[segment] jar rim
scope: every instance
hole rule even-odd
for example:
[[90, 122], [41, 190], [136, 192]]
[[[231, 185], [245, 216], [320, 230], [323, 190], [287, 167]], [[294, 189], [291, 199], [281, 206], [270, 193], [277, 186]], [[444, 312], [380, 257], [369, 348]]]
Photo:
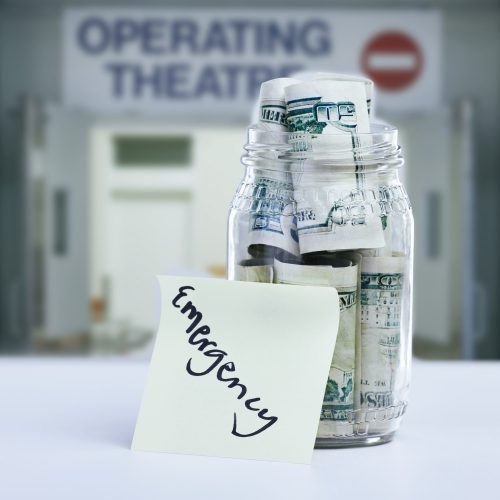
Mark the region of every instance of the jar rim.
[[[278, 138], [279, 137], [288, 138], [297, 134], [303, 135], [309, 137], [334, 137], [340, 134], [315, 134], [308, 132], [294, 132], [274, 130], [268, 130], [264, 129], [258, 124], [253, 124], [248, 127], [249, 139], [251, 138], [250, 134], [253, 133], [260, 135]], [[383, 135], [390, 137], [392, 137], [397, 141], [398, 129], [394, 126], [387, 123], [372, 122], [370, 125], [370, 132], [366, 132], [362, 133], [356, 132], [355, 135], [361, 137], [375, 137]]]
[[247, 166], [253, 166], [273, 170], [283, 169], [285, 164], [289, 170], [306, 169], [308, 165], [314, 168], [330, 168], [334, 167], [336, 171], [340, 171], [344, 168], [361, 167], [365, 169], [375, 170], [398, 168], [403, 164], [401, 149], [398, 143], [398, 129], [390, 124], [380, 123], [372, 123], [370, 133], [315, 134], [308, 132], [296, 132], [265, 130], [259, 125], [248, 126], [248, 141], [244, 148], [246, 152], [242, 158], [242, 163]]

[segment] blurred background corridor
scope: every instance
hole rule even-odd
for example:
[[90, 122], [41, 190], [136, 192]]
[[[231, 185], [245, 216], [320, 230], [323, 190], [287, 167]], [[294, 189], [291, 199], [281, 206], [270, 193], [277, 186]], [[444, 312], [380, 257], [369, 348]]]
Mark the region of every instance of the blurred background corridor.
[[402, 173], [412, 201], [416, 223], [415, 256], [414, 354], [427, 358], [500, 359], [499, 306], [500, 75], [500, 2], [491, 0], [312, 1], [168, 1], [0, 0], [0, 353], [118, 355], [145, 359], [150, 354], [160, 308], [156, 275], [168, 273], [225, 276], [227, 210], [243, 171], [239, 160], [260, 82], [299, 71], [316, 70], [364, 74], [375, 81], [374, 116], [398, 127], [407, 162]]

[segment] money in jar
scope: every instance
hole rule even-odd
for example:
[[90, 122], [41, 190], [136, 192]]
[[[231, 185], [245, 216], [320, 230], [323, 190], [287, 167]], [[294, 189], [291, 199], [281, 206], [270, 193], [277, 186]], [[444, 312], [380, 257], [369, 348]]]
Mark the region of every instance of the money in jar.
[[372, 108], [374, 84], [366, 79], [331, 73], [298, 74], [292, 79], [279, 79], [263, 84], [256, 113], [257, 123], [250, 126], [242, 160], [244, 171], [231, 205], [228, 229], [228, 279], [283, 285], [335, 287], [338, 294], [338, 304], [331, 304], [341, 312], [337, 339], [325, 387], [316, 441], [316, 447], [364, 446], [389, 442], [399, 427], [408, 403], [411, 342], [412, 261], [413, 255], [413, 219], [410, 203], [399, 173], [404, 163], [397, 130], [389, 125], [375, 123]]

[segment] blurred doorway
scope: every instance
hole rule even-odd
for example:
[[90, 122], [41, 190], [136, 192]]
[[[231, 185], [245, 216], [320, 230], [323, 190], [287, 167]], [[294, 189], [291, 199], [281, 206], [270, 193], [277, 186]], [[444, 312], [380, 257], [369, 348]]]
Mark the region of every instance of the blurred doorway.
[[123, 322], [131, 328], [144, 330], [153, 335], [158, 319], [158, 308], [156, 275], [177, 269], [187, 269], [193, 266], [192, 255], [193, 202], [195, 194], [195, 142], [189, 129], [142, 123], [135, 124], [125, 121], [121, 123], [96, 124], [91, 131], [90, 156], [91, 185], [90, 200], [91, 293], [93, 301], [100, 300], [104, 304], [106, 320], [112, 323]]

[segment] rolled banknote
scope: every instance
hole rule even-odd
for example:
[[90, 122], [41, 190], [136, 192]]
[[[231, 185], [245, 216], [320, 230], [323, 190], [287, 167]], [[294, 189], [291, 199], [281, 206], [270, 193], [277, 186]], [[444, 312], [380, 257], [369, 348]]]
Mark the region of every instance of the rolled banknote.
[[279, 78], [262, 82], [258, 100], [252, 113], [252, 123], [256, 124], [261, 129], [265, 130], [287, 132], [288, 128], [286, 121], [286, 105], [284, 97], [284, 88], [289, 85], [300, 83], [301, 80], [294, 78]]
[[[397, 384], [396, 377], [400, 360], [400, 329], [402, 289], [404, 284], [406, 257], [367, 257], [363, 256], [361, 266], [361, 335], [360, 358], [360, 407], [365, 413], [361, 420], [371, 421], [376, 411], [393, 406], [396, 402], [393, 397]], [[390, 422], [376, 420], [370, 424], [370, 429], [376, 431], [377, 427], [390, 425]]]
[[236, 266], [234, 279], [240, 281], [271, 283], [273, 282], [273, 261], [268, 259], [259, 259], [255, 258], [242, 261]]
[[[256, 174], [254, 181], [255, 186], [254, 193], [259, 199], [259, 206], [256, 212], [250, 218], [248, 232], [249, 254], [255, 256], [262, 253], [262, 246], [269, 246], [298, 256], [299, 250], [296, 221], [292, 206], [293, 194], [293, 186], [290, 172], [278, 169], [263, 169]], [[287, 127], [285, 119], [286, 106], [285, 101], [285, 89], [288, 85], [297, 83], [298, 80], [287, 78], [279, 78], [264, 82], [261, 86], [259, 100], [259, 118], [257, 127], [268, 132], [262, 135], [262, 140], [269, 140], [273, 145], [288, 141]], [[271, 155], [277, 154], [270, 151]]]
[[291, 75], [294, 78], [302, 81], [321, 80], [332, 80], [354, 82], [361, 82], [365, 87], [366, 98], [368, 114], [373, 116], [374, 85], [372, 80], [364, 77], [337, 73], [317, 71], [318, 72], [298, 72]]
[[373, 117], [373, 108], [374, 86], [373, 81], [367, 78], [363, 77], [341, 74], [324, 72], [320, 72], [315, 75], [314, 80], [333, 80], [349, 82], [359, 82], [363, 84], [365, 89], [366, 96], [367, 110], [369, 115]]
[[337, 134], [345, 139], [339, 142], [350, 144], [352, 140], [352, 135], [359, 133], [366, 133], [370, 131], [370, 124], [366, 101], [366, 95], [364, 84], [359, 82], [338, 81], [322, 79], [288, 85], [284, 89], [286, 103], [287, 123], [289, 132], [308, 132], [312, 134], [322, 134], [326, 133]]
[[310, 141], [308, 148], [315, 154], [337, 155], [341, 151], [346, 159], [352, 158], [352, 171], [337, 172], [333, 166], [330, 171], [319, 171], [309, 167], [293, 177], [293, 188], [296, 201], [297, 225], [300, 253], [381, 247], [385, 244], [381, 220], [373, 214], [367, 201], [377, 189], [377, 179], [366, 180], [356, 160], [363, 142], [369, 140], [358, 135], [371, 131], [366, 101], [365, 83], [359, 82], [315, 80], [285, 87], [289, 130], [293, 132], [291, 141], [295, 140], [303, 147], [304, 141]]
[[352, 412], [354, 408], [355, 346], [357, 319], [357, 313], [359, 300], [358, 289], [358, 266], [349, 260], [340, 257], [331, 259], [328, 265], [304, 265], [281, 262], [275, 258], [273, 282], [282, 284], [328, 286], [335, 287], [339, 295], [340, 317], [338, 334], [324, 397], [317, 437], [319, 439], [353, 434]]
[[347, 260], [352, 265], [357, 266], [358, 271], [357, 278], [358, 287], [357, 288], [358, 305], [356, 313], [355, 357], [354, 384], [354, 408], [355, 414], [352, 421], [358, 422], [360, 418], [360, 386], [361, 372], [360, 368], [361, 364], [361, 349], [360, 306], [360, 290], [361, 268], [361, 262], [364, 257], [359, 252], [347, 251], [345, 252], [318, 252], [301, 255], [303, 262], [312, 265], [327, 265], [332, 262], [332, 259], [340, 259]]
[[[297, 221], [292, 204], [293, 186], [291, 182], [281, 179], [266, 177], [257, 177], [255, 181], [255, 190], [259, 199], [259, 208], [250, 215], [248, 223], [248, 253], [253, 256], [268, 255], [276, 249], [280, 249], [291, 254], [299, 255], [299, 245], [297, 231]], [[262, 247], [273, 247], [268, 249]]]

